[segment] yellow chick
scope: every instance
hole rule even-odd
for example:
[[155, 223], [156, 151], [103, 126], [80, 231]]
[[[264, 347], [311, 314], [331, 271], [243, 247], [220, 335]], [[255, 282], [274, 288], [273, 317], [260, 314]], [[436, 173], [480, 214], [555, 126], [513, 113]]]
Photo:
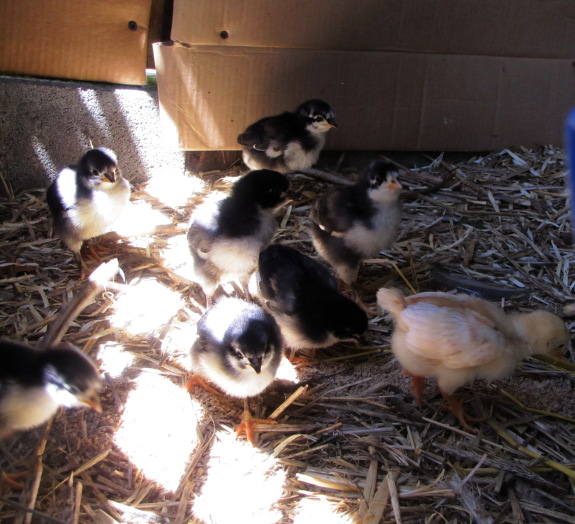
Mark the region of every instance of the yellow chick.
[[569, 332], [564, 322], [552, 313], [541, 311], [524, 314], [507, 314], [495, 305], [482, 299], [463, 294], [454, 295], [441, 292], [428, 292], [406, 297], [398, 289], [380, 288], [377, 294], [377, 305], [383, 310], [389, 311], [394, 318], [395, 328], [391, 341], [392, 351], [406, 372], [412, 375], [414, 395], [419, 405], [425, 377], [434, 377], [451, 410], [466, 430], [474, 431], [467, 422], [476, 420], [465, 413], [461, 404], [452, 394], [460, 387], [473, 382], [475, 378], [482, 378], [490, 381], [500, 379], [512, 373], [519, 361], [528, 356], [536, 354], [563, 354], [570, 342]]

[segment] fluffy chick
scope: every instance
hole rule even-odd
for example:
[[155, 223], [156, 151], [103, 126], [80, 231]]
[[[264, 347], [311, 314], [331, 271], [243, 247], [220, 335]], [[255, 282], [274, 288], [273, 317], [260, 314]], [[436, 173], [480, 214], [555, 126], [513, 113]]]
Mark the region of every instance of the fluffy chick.
[[279, 328], [273, 318], [258, 305], [233, 297], [222, 297], [218, 302], [207, 310], [198, 323], [197, 328], [197, 338], [191, 350], [192, 369], [196, 378], [188, 382], [188, 390], [194, 382], [203, 385], [201, 379], [206, 379], [218, 386], [228, 395], [245, 399], [242, 421], [237, 430], [238, 434], [245, 430], [248, 440], [254, 444], [254, 423], [275, 423], [266, 419], [262, 420], [251, 418], [247, 398], [261, 393], [274, 381], [282, 356], [282, 341]]
[[459, 387], [472, 382], [476, 378], [482, 378], [490, 381], [500, 379], [512, 373], [519, 361], [525, 357], [536, 354], [563, 353], [569, 343], [569, 333], [563, 321], [551, 313], [540, 311], [524, 314], [507, 314], [495, 305], [482, 299], [463, 294], [453, 295], [441, 292], [429, 292], [406, 297], [397, 289], [381, 288], [376, 295], [379, 308], [389, 311], [394, 319], [395, 327], [391, 342], [393, 353], [406, 371], [412, 375], [414, 394], [418, 403], [420, 402], [424, 378], [433, 377], [437, 379], [439, 388], [463, 427], [470, 431], [474, 431], [466, 422], [473, 419], [465, 414], [460, 402], [452, 396]]
[[293, 112], [285, 112], [281, 114], [263, 118], [252, 124], [238, 137], [238, 141], [243, 147], [243, 161], [251, 169], [272, 169], [282, 173], [288, 173], [309, 168], [317, 162], [320, 153], [325, 143], [325, 135], [332, 128], [336, 126], [334, 111], [328, 103], [322, 100], [315, 99], [304, 102]]
[[89, 406], [100, 413], [101, 409], [97, 394], [101, 386], [101, 379], [94, 366], [88, 358], [73, 346], [55, 346], [42, 351], [35, 350], [25, 345], [0, 339], [0, 439], [16, 431], [32, 428], [42, 424], [52, 417], [60, 406], [68, 407]]
[[352, 340], [366, 331], [368, 323], [366, 314], [351, 300], [338, 292], [336, 279], [318, 262], [290, 247], [276, 244], [270, 246], [261, 253], [259, 258], [258, 275], [259, 291], [267, 308], [279, 324], [286, 345], [293, 349], [308, 349], [323, 348], [342, 341]]
[[47, 191], [47, 202], [52, 216], [54, 233], [60, 236], [66, 246], [74, 253], [83, 275], [86, 268], [80, 253], [83, 241], [109, 232], [129, 204], [130, 192], [129, 184], [123, 177], [118, 165], [117, 158], [114, 152], [107, 148], [97, 148], [89, 151], [79, 160], [78, 165], [65, 168], [59, 172]]
[[245, 291], [250, 276], [256, 268], [259, 252], [269, 244], [277, 227], [273, 212], [275, 207], [285, 199], [289, 186], [287, 178], [282, 174], [268, 170], [257, 170], [246, 174], [235, 183], [229, 196], [207, 201], [200, 205], [193, 213], [187, 237], [190, 251], [194, 261], [194, 270], [198, 281], [209, 299], [219, 284], [237, 278], [242, 282]]
[[390, 163], [378, 160], [370, 164], [353, 186], [337, 188], [319, 197], [312, 206], [311, 215], [310, 236], [317, 251], [334, 269], [343, 282], [352, 289], [354, 298], [363, 306], [356, 292], [355, 287], [361, 261], [366, 258], [375, 256], [382, 250], [389, 248], [397, 236], [401, 218], [401, 205], [399, 201], [401, 186], [397, 179], [397, 169]]

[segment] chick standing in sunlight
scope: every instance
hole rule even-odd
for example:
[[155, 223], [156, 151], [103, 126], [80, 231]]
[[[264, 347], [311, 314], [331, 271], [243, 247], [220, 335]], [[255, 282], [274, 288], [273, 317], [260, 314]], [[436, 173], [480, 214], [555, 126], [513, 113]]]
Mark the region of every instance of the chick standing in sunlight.
[[276, 423], [272, 420], [253, 419], [250, 413], [247, 398], [258, 394], [265, 390], [274, 380], [282, 357], [282, 341], [279, 328], [272, 316], [257, 305], [237, 298], [222, 297], [215, 305], [208, 309], [198, 323], [197, 328], [198, 337], [191, 350], [192, 369], [195, 374], [187, 385], [188, 391], [194, 383], [202, 386], [209, 391], [216, 392], [203, 382], [203, 378], [207, 378], [230, 395], [244, 399], [244, 412], [237, 434], [245, 430], [248, 441], [254, 443], [254, 423]]
[[434, 377], [451, 410], [466, 430], [475, 431], [467, 422], [475, 420], [465, 413], [461, 404], [453, 395], [458, 388], [478, 378], [497, 380], [511, 374], [521, 359], [534, 354], [562, 354], [569, 344], [569, 333], [564, 322], [552, 313], [540, 311], [524, 314], [507, 314], [496, 306], [484, 300], [463, 294], [453, 295], [441, 292], [429, 292], [406, 297], [397, 289], [381, 288], [376, 295], [379, 308], [390, 312], [396, 324], [391, 343], [393, 352], [405, 370], [411, 374], [416, 401], [420, 403], [424, 377]]
[[193, 259], [196, 280], [202, 287], [209, 303], [216, 288], [222, 283], [238, 278], [242, 284], [246, 294], [249, 278], [256, 268], [259, 253], [271, 242], [277, 227], [274, 217], [274, 208], [285, 200], [289, 186], [287, 178], [278, 172], [267, 170], [258, 170], [246, 174], [235, 183], [229, 196], [216, 200], [208, 200], [196, 208], [192, 216], [188, 236], [190, 252]]
[[79, 161], [77, 166], [66, 167], [60, 171], [47, 190], [46, 199], [52, 216], [53, 230], [73, 253], [79, 265], [81, 277], [87, 273], [87, 267], [81, 255], [81, 249], [84, 241], [101, 235], [111, 230], [129, 204], [130, 188], [128, 181], [123, 178], [115, 153], [107, 148], [96, 148], [88, 151]]

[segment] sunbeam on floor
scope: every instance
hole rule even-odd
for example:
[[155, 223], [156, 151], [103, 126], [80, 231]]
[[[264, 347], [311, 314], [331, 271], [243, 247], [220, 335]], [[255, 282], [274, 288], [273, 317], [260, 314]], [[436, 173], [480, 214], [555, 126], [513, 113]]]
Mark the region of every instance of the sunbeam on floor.
[[185, 472], [189, 458], [198, 443], [198, 426], [203, 416], [202, 405], [192, 399], [184, 388], [176, 386], [173, 382], [154, 371], [144, 371], [134, 380], [135, 386], [128, 396], [122, 416], [120, 425], [114, 437], [115, 442], [145, 477], [158, 483], [167, 491], [176, 491]]

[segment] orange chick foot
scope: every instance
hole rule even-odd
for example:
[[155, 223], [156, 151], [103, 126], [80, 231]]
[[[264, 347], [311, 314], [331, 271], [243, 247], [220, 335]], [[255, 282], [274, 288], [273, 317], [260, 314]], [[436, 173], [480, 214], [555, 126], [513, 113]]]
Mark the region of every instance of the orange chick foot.
[[300, 367], [306, 367], [312, 365], [315, 359], [314, 360], [315, 351], [311, 351], [311, 353], [307, 356], [300, 355], [295, 357], [295, 350], [292, 349], [286, 356], [286, 357], [293, 366]]
[[236, 429], [236, 438], [240, 435], [245, 432], [248, 442], [253, 446], [255, 446], [254, 432], [255, 430], [254, 426], [257, 424], [266, 424], [270, 425], [277, 424], [277, 421], [270, 419], [263, 419], [255, 418], [250, 414], [249, 408], [246, 403], [244, 409], [240, 423]]
[[[25, 471], [18, 473], [10, 474], [3, 472], [0, 473], [0, 486], [4, 487], [5, 486], [13, 489], [17, 491], [21, 491], [24, 489], [24, 485], [17, 480], [24, 477], [29, 473]], [[0, 491], [4, 491], [3, 489]]]
[[487, 419], [483, 417], [474, 417], [467, 414], [464, 410], [462, 405], [460, 401], [453, 396], [442, 392], [443, 396], [447, 400], [448, 404], [447, 409], [452, 412], [455, 417], [457, 418], [461, 426], [467, 431], [471, 433], [477, 433], [478, 430], [469, 425], [469, 422], [474, 423], [478, 423], [485, 422]]
[[190, 377], [186, 383], [185, 387], [186, 391], [190, 392], [193, 387], [196, 386], [200, 387], [209, 393], [216, 395], [221, 394], [217, 390], [212, 387], [200, 376], [195, 374]]

